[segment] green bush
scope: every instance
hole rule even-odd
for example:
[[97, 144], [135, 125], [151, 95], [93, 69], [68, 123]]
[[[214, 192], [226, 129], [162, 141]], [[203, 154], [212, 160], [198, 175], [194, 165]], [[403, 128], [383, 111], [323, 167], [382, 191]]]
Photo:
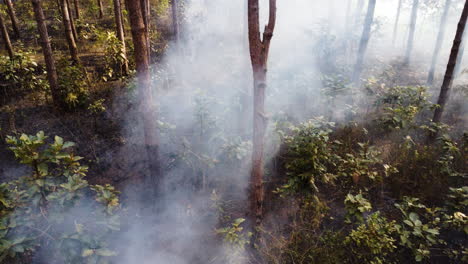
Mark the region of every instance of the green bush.
[[[47, 138], [42, 131], [33, 136], [22, 134], [19, 138], [9, 136], [7, 142], [18, 160], [31, 168], [31, 172], [17, 180], [11, 181], [0, 185], [0, 260], [14, 261], [15, 259], [27, 256], [36, 251], [49, 251], [49, 263], [107, 263], [107, 258], [113, 256], [117, 253], [109, 248], [108, 239], [112, 233], [119, 230], [119, 201], [116, 190], [110, 185], [103, 186], [97, 185], [91, 187], [85, 179], [87, 167], [80, 164], [81, 157], [67, 151], [75, 145], [56, 136], [53, 143], [46, 144]], [[93, 193], [94, 201], [87, 198]]]

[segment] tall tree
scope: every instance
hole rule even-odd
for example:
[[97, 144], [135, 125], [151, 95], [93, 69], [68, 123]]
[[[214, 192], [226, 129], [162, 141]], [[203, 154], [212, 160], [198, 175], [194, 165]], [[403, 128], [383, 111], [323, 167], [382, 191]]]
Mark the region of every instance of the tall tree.
[[148, 44], [147, 40], [148, 30], [144, 20], [145, 12], [145, 8], [140, 0], [126, 0], [126, 3], [129, 15], [133, 42], [134, 46], [134, 54], [136, 66], [139, 90], [141, 88], [140, 105], [140, 111], [142, 111], [143, 117], [143, 128], [145, 144], [148, 157], [152, 183], [155, 185], [153, 189], [157, 194], [160, 183], [159, 140], [157, 126], [157, 114], [151, 86], [150, 64]]
[[102, 0], [97, 0], [97, 2], [99, 9], [99, 19], [102, 19], [104, 15], [104, 9]]
[[4, 41], [5, 47], [11, 60], [14, 58], [14, 54], [12, 45], [10, 40], [8, 31], [5, 24], [2, 16], [2, 12], [0, 10], [0, 30]]
[[398, 27], [400, 16], [402, 4], [403, 0], [399, 0], [397, 11], [397, 12], [394, 25], [393, 33], [392, 44], [395, 45], [395, 43], [397, 36], [398, 31]]
[[457, 61], [465, 29], [468, 16], [468, 1], [465, 1], [464, 9], [463, 10], [458, 25], [454, 41], [452, 47], [446, 71], [443, 82], [441, 88], [437, 103], [440, 106], [435, 110], [433, 118], [433, 122], [439, 123], [441, 120], [443, 112], [448, 100], [451, 87], [452, 86], [453, 76]]
[[13, 30], [15, 34], [15, 38], [20, 38], [20, 34], [19, 25], [15, 10], [13, 4], [11, 0], [4, 0], [5, 5], [6, 3], [8, 13], [10, 17], [12, 24]]
[[69, 13], [67, 0], [61, 0], [62, 18], [62, 20], [68, 45], [71, 58], [75, 63], [79, 62], [77, 46], [73, 34], [72, 26], [71, 25]]
[[368, 8], [363, 31], [360, 42], [359, 47], [356, 64], [355, 65], [353, 75], [353, 82], [358, 85], [360, 84], [360, 77], [362, 72], [364, 59], [368, 45], [369, 40], [370, 38], [371, 30], [374, 18], [375, 8], [376, 4], [376, 0], [369, 0]]
[[41, 41], [41, 44], [47, 72], [47, 76], [53, 100], [55, 105], [60, 106], [63, 104], [61, 99], [56, 68], [51, 46], [47, 29], [44, 15], [42, 7], [41, 0], [32, 0], [32, 4], [37, 25]]
[[80, 19], [80, 13], [79, 0], [73, 0], [74, 5], [75, 17], [76, 19]]
[[449, 11], [451, 3], [451, 0], [446, 0], [446, 2], [442, 16], [439, 30], [431, 62], [430, 70], [429, 71], [427, 83], [429, 86], [433, 84], [435, 72], [435, 70], [437, 62], [444, 38], [447, 21]]
[[123, 19], [120, 0], [113, 0], [114, 6], [114, 12], [116, 27], [117, 36], [119, 40], [121, 43], [121, 53], [123, 57], [124, 61], [124, 63], [122, 66], [122, 71], [123, 75], [127, 75], [128, 73], [128, 63], [126, 54], [126, 50], [125, 37]]
[[175, 0], [171, 0], [172, 17], [172, 21], [173, 31], [176, 43], [180, 42], [179, 41], [179, 25], [178, 16], [177, 5], [177, 1]]
[[69, 18], [70, 18], [70, 23], [72, 31], [73, 36], [76, 43], [78, 40], [78, 35], [76, 29], [74, 20], [73, 16], [72, 11], [70, 0], [66, 0], [67, 2]]
[[254, 96], [253, 97], [253, 142], [252, 165], [250, 184], [250, 217], [256, 221], [256, 225], [260, 224], [262, 217], [263, 196], [264, 158], [264, 140], [267, 123], [267, 118], [265, 112], [265, 92], [267, 85], [266, 81], [267, 71], [267, 64], [270, 46], [276, 22], [276, 0], [269, 0], [269, 16], [268, 23], [265, 28], [263, 34], [263, 40], [261, 36], [259, 21], [259, 0], [248, 0], [248, 27], [250, 54], [254, 80], [253, 89]]
[[417, 20], [419, 4], [419, 0], [413, 0], [413, 3], [411, 15], [410, 28], [407, 44], [406, 51], [405, 59], [404, 60], [404, 64], [407, 65], [410, 63], [410, 60], [412, 53], [414, 42], [414, 38]]

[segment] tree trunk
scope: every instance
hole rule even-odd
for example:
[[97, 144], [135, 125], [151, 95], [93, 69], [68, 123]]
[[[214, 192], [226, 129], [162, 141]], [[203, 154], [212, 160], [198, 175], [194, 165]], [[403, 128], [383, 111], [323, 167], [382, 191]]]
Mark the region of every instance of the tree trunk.
[[259, 226], [262, 219], [263, 196], [264, 158], [264, 139], [267, 126], [267, 119], [264, 106], [265, 99], [267, 63], [270, 45], [274, 30], [276, 21], [276, 0], [269, 0], [269, 20], [263, 33], [263, 41], [261, 38], [259, 19], [259, 0], [248, 0], [248, 12], [249, 42], [251, 61], [253, 70], [254, 88], [254, 95], [253, 102], [254, 106], [253, 119], [253, 140], [252, 169], [250, 183], [250, 216], [252, 220], [252, 224]]
[[171, 0], [172, 18], [173, 31], [176, 43], [179, 43], [179, 25], [177, 9], [177, 1], [175, 0]]
[[8, 31], [4, 22], [1, 11], [0, 14], [0, 28], [3, 39], [5, 43], [5, 47], [11, 60], [13, 60], [14, 56], [14, 54]]
[[76, 19], [80, 19], [80, 13], [79, 4], [79, 0], [73, 0], [75, 11], [74, 9], [75, 13], [75, 17]]
[[104, 11], [103, 4], [102, 0], [97, 0], [99, 9], [99, 19], [102, 19], [104, 15]]
[[143, 19], [144, 24], [147, 32], [146, 35], [146, 40], [147, 44], [146, 46], [148, 50], [147, 55], [148, 53], [148, 59], [151, 64], [151, 53], [150, 32], [150, 28], [151, 30], [150, 23], [150, 19], [149, 21], [150, 15], [150, 4], [149, 0], [140, 0], [141, 7]]
[[149, 58], [149, 52], [147, 38], [148, 31], [144, 19], [144, 14], [145, 10], [140, 0], [126, 0], [127, 6], [129, 13], [132, 36], [135, 51], [134, 54], [135, 58], [138, 82], [138, 86], [141, 90], [140, 97], [140, 111], [142, 111], [143, 117], [143, 128], [145, 144], [148, 157], [151, 176], [150, 180], [153, 185], [153, 190], [157, 195], [161, 180], [160, 177], [159, 146], [159, 140], [157, 126], [157, 115], [151, 87], [150, 65]]
[[70, 0], [66, 0], [67, 2], [69, 18], [70, 18], [70, 23], [74, 39], [75, 43], [78, 41], [78, 36], [75, 25], [71, 7]]
[[18, 39], [20, 38], [20, 33], [18, 20], [16, 15], [14, 7], [11, 1], [12, 0], [4, 0], [5, 5], [6, 3], [8, 13], [10, 17], [12, 24], [13, 30], [15, 34], [15, 38]]
[[354, 69], [353, 78], [353, 83], [360, 85], [360, 79], [363, 67], [363, 64], [370, 37], [371, 30], [374, 18], [375, 7], [376, 5], [376, 0], [369, 0], [368, 9], [366, 17], [363, 31], [362, 36], [360, 42], [357, 58], [356, 64]]
[[32, 0], [32, 3], [34, 11], [35, 19], [37, 23], [39, 34], [40, 36], [42, 49], [46, 66], [48, 80], [54, 104], [58, 106], [63, 106], [62, 102], [59, 89], [57, 73], [54, 59], [47, 29], [45, 22], [45, 19], [41, 3], [41, 0]]
[[427, 85], [430, 86], [432, 85], [434, 80], [435, 70], [440, 51], [443, 41], [445, 33], [446, 25], [449, 11], [451, 3], [451, 0], [447, 0], [445, 6], [444, 11], [442, 15], [441, 22], [438, 35], [437, 38], [435, 48], [433, 54], [430, 68], [428, 76]]
[[435, 110], [433, 118], [433, 122], [437, 123], [441, 122], [442, 115], [449, 96], [450, 91], [453, 79], [453, 76], [458, 56], [466, 25], [468, 14], [468, 1], [465, 1], [464, 8], [460, 19], [458, 25], [455, 38], [453, 44], [446, 71], [437, 104], [440, 106]]
[[462, 38], [462, 41], [460, 45], [460, 49], [457, 58], [456, 66], [455, 67], [453, 79], [454, 79], [458, 78], [461, 73], [462, 69], [461, 67], [462, 65], [464, 54], [466, 43], [467, 37], [465, 33]]
[[78, 63], [79, 61], [77, 48], [75, 40], [73, 36], [73, 33], [69, 15], [67, 0], [61, 0], [62, 18], [62, 20], [68, 45], [71, 58], [75, 63]]
[[406, 53], [405, 57], [404, 62], [405, 65], [409, 65], [413, 47], [414, 42], [414, 38], [417, 20], [418, 10], [419, 4], [419, 0], [413, 0], [413, 5], [411, 15], [410, 28], [407, 45]]
[[126, 54], [126, 50], [125, 37], [123, 21], [122, 16], [121, 4], [120, 0], [113, 0], [114, 4], [114, 10], [115, 20], [116, 26], [117, 36], [120, 42], [121, 42], [122, 48], [121, 52], [124, 57], [124, 63], [122, 66], [122, 74], [127, 76], [128, 72], [128, 62]]
[[397, 36], [398, 31], [398, 27], [400, 16], [401, 11], [402, 3], [403, 0], [399, 0], [397, 12], [395, 20], [393, 32], [392, 44], [394, 47]]

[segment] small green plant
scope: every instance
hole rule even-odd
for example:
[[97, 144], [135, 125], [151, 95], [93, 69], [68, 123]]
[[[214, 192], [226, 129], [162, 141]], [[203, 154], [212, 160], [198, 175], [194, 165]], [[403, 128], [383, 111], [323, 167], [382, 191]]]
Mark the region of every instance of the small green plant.
[[115, 32], [110, 31], [106, 31], [98, 34], [98, 38], [99, 42], [103, 43], [104, 47], [105, 59], [105, 72], [102, 78], [105, 81], [114, 80], [125, 75], [124, 69], [124, 65], [128, 65], [128, 61], [126, 55], [123, 51], [123, 44], [116, 36]]
[[372, 210], [372, 208], [371, 204], [368, 200], [363, 197], [362, 193], [356, 194], [358, 195], [352, 195], [350, 192], [346, 197], [344, 203], [345, 203], [345, 207], [347, 211], [345, 219], [346, 224], [347, 223], [353, 223], [355, 218], [358, 223], [363, 223], [364, 221], [364, 216], [363, 214]]
[[227, 252], [225, 256], [227, 263], [240, 263], [240, 261], [243, 257], [243, 252], [247, 244], [249, 244], [249, 240], [253, 233], [247, 232], [247, 234], [241, 224], [246, 220], [242, 218], [238, 218], [233, 221], [229, 227], [222, 228], [216, 230], [217, 234], [221, 235], [223, 236], [223, 240], [227, 245]]

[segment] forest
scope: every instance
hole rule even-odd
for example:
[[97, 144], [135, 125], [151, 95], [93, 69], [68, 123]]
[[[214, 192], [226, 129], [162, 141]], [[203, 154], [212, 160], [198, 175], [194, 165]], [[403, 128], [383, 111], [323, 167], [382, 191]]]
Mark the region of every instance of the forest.
[[468, 38], [468, 0], [29, 0], [0, 0], [0, 263], [11, 264], [395, 264], [404, 263], [457, 264], [468, 263], [468, 54], [464, 53]]

